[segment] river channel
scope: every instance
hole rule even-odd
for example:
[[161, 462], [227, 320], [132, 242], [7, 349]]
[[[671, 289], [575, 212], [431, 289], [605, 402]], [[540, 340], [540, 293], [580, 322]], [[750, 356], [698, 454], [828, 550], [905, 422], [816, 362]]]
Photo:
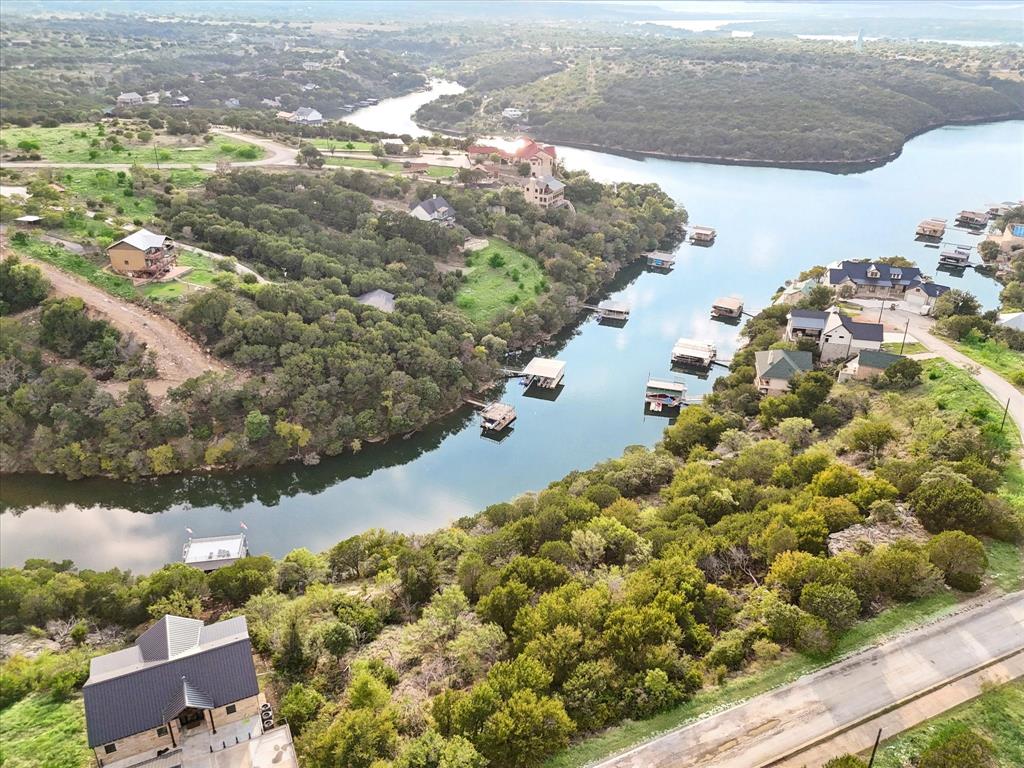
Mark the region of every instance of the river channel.
[[[315, 467], [292, 465], [243, 472], [190, 475], [126, 484], [100, 479], [73, 482], [38, 476], [4, 477], [0, 491], [0, 563], [13, 566], [31, 557], [70, 558], [83, 567], [149, 570], [179, 558], [188, 526], [199, 536], [234, 532], [245, 522], [252, 551], [280, 556], [299, 546], [322, 551], [343, 538], [374, 526], [414, 533], [432, 530], [498, 501], [541, 487], [571, 471], [620, 454], [626, 445], [656, 443], [667, 421], [643, 413], [643, 388], [648, 375], [668, 376], [671, 345], [680, 336], [714, 340], [724, 360], [734, 352], [738, 329], [709, 320], [709, 305], [718, 295], [741, 294], [752, 311], [764, 306], [783, 282], [811, 265], [842, 259], [902, 255], [917, 261], [926, 273], [935, 274], [938, 252], [913, 242], [916, 222], [932, 215], [952, 220], [959, 210], [1024, 197], [1024, 121], [938, 129], [910, 141], [897, 161], [855, 176], [822, 172], [632, 159], [604, 153], [558, 147], [559, 156], [569, 168], [585, 168], [600, 181], [656, 182], [689, 210], [691, 223], [716, 227], [719, 237], [710, 249], [680, 245], [676, 269], [669, 275], [644, 272], [638, 267], [621, 275], [609, 294], [632, 305], [632, 316], [623, 328], [606, 327], [584, 317], [541, 352], [567, 362], [565, 387], [554, 401], [525, 396], [515, 380], [497, 394], [519, 411], [514, 430], [501, 443], [482, 438], [472, 411], [468, 407], [408, 439], [365, 448], [359, 455], [326, 459]], [[412, 111], [438, 92], [390, 100], [348, 117], [369, 128], [408, 132]], [[939, 273], [937, 281], [973, 291], [988, 308], [997, 305], [998, 284], [969, 270], [961, 278]], [[707, 392], [712, 379], [684, 376], [691, 395]], [[979, 238], [953, 231], [947, 241], [976, 244]]]

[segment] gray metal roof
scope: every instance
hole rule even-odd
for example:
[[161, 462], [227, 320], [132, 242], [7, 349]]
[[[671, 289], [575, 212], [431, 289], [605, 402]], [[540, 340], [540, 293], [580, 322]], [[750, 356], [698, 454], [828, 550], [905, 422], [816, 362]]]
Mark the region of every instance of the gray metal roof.
[[187, 708], [211, 709], [215, 706], [211, 697], [191, 684], [186, 677], [182, 676], [180, 686], [173, 693], [169, 701], [162, 711], [162, 722], [167, 722], [178, 716]]
[[901, 355], [882, 350], [860, 350], [858, 354], [858, 365], [870, 368], [883, 370], [887, 368], [900, 360], [905, 358]]
[[[238, 617], [206, 626], [196, 620], [166, 615], [145, 633], [129, 648], [92, 659], [90, 666], [90, 676], [83, 689], [89, 745], [95, 747], [165, 724], [165, 710], [183, 695], [187, 701], [200, 702], [189, 706], [219, 707], [257, 694], [259, 690], [252, 658], [252, 650], [245, 617]], [[188, 679], [193, 691], [186, 696], [182, 678]]]
[[147, 230], [144, 227], [112, 244], [112, 247], [122, 243], [132, 246], [142, 251], [147, 251], [151, 249], [163, 248], [168, 238], [164, 235]]

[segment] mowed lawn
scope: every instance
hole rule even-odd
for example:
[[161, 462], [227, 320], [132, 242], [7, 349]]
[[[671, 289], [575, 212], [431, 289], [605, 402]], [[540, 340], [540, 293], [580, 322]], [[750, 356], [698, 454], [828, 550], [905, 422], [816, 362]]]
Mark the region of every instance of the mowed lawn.
[[329, 152], [332, 148], [338, 152], [363, 152], [370, 153], [374, 144], [370, 142], [362, 141], [354, 141], [335, 139], [313, 139], [309, 141], [317, 148], [329, 156]]
[[83, 703], [80, 695], [66, 701], [44, 694], [32, 694], [0, 711], [0, 764], [5, 768], [86, 768], [94, 762], [86, 741]]
[[456, 305], [476, 323], [486, 323], [502, 312], [531, 300], [546, 289], [546, 282], [541, 267], [534, 261], [502, 240], [491, 238], [488, 247], [467, 255], [465, 273], [467, 278], [456, 295]]
[[[336, 166], [395, 174], [401, 174], [405, 169], [403, 163], [385, 159], [367, 158], [333, 157], [325, 154], [325, 164], [329, 166]], [[432, 178], [449, 178], [455, 176], [457, 172], [456, 168], [444, 166], [430, 166], [425, 170], [425, 175]]]
[[1024, 765], [1024, 680], [1018, 680], [985, 692], [978, 697], [883, 743], [875, 760], [875, 768], [906, 768], [935, 739], [965, 725], [972, 732], [988, 738], [993, 744], [995, 755], [994, 768], [1018, 768]]
[[[222, 159], [245, 161], [255, 160], [262, 156], [263, 150], [255, 145], [216, 136], [209, 142], [204, 142], [201, 136], [170, 136], [156, 133], [146, 142], [139, 141], [132, 128], [132, 138], [115, 134], [112, 127], [99, 128], [92, 124], [72, 124], [51, 128], [32, 127], [4, 129], [0, 134], [5, 150], [17, 154], [38, 153], [43, 161], [105, 164], [116, 163], [129, 163], [154, 164], [158, 162], [192, 163], [216, 161]], [[20, 149], [18, 145], [23, 142], [30, 142], [39, 148]], [[117, 138], [118, 147], [110, 146], [107, 140]]]
[[218, 269], [216, 262], [207, 256], [191, 251], [183, 250], [178, 252], [177, 265], [192, 267], [192, 271], [174, 281], [147, 284], [139, 289], [142, 295], [154, 300], [165, 301], [174, 300], [198, 290], [202, 290], [211, 286], [215, 276], [223, 271]]

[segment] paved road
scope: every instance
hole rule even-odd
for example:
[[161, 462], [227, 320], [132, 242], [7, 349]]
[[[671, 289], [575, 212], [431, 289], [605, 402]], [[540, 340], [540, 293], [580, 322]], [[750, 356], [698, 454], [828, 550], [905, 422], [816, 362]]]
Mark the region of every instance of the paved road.
[[759, 768], [789, 757], [793, 752], [840, 729], [851, 726], [908, 697], [917, 695], [993, 660], [1024, 649], [1024, 592], [1017, 592], [963, 610], [884, 643], [719, 714], [671, 732], [655, 740], [599, 764], [599, 768]]
[[901, 707], [869, 720], [849, 730], [792, 757], [772, 764], [772, 768], [811, 768], [822, 765], [835, 756], [845, 754], [856, 754], [870, 750], [880, 728], [884, 739], [888, 739], [983, 693], [991, 687], [1002, 685], [1024, 676], [1024, 651], [914, 700]]

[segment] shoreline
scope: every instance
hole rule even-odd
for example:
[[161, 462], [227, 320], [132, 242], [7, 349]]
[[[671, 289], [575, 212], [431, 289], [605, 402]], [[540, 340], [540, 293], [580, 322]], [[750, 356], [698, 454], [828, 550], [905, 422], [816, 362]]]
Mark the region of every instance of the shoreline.
[[[969, 118], [958, 120], [948, 120], [930, 124], [914, 131], [904, 137], [898, 149], [886, 155], [854, 160], [788, 161], [720, 156], [692, 155], [614, 147], [599, 144], [549, 138], [541, 133], [532, 134], [536, 140], [555, 145], [598, 152], [637, 160], [654, 159], [703, 164], [816, 171], [839, 175], [854, 175], [885, 166], [901, 156], [908, 142], [931, 131], [953, 126], [966, 126], [1024, 120], [1024, 108], [1017, 111], [1000, 115]], [[463, 138], [477, 134], [470, 132], [426, 126], [433, 132]]]

